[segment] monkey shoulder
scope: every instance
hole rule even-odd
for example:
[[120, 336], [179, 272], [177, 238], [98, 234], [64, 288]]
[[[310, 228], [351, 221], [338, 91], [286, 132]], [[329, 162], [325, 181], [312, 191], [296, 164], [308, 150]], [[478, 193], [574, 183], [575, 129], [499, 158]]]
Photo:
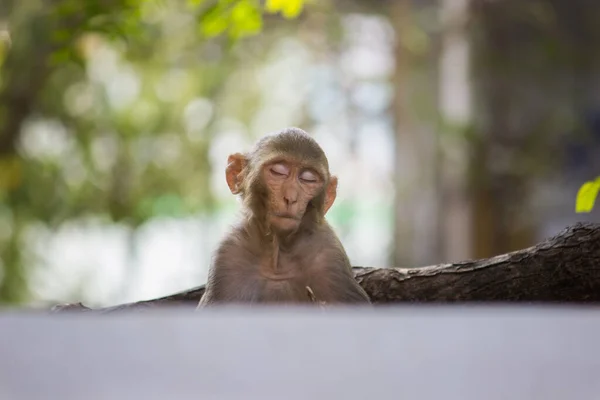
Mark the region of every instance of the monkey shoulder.
[[242, 273], [252, 268], [258, 264], [259, 258], [247, 234], [243, 229], [237, 227], [233, 229], [222, 239], [213, 255], [212, 268], [224, 272], [231, 270], [237, 273]]
[[234, 228], [222, 239], [214, 253], [209, 271], [205, 295], [203, 297], [203, 305], [224, 302], [243, 302], [254, 301], [259, 294], [259, 281], [256, 273], [258, 261], [243, 231]]
[[312, 233], [310, 238], [305, 243], [306, 247], [306, 253], [310, 254], [310, 264], [312, 270], [325, 270], [340, 269], [345, 272], [351, 268], [347, 254], [341, 242], [333, 230], [328, 224], [325, 224]]
[[318, 299], [330, 303], [370, 303], [369, 297], [356, 281], [353, 274], [352, 267], [346, 252], [341, 242], [330, 227], [325, 225], [320, 232], [315, 232], [314, 249], [311, 261], [307, 268], [307, 282], [315, 294]]

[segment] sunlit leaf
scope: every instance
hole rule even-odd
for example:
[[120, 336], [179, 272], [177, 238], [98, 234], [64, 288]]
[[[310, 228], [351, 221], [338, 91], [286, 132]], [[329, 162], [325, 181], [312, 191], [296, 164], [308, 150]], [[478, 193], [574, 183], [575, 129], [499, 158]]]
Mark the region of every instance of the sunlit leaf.
[[582, 185], [579, 190], [576, 197], [576, 206], [575, 213], [590, 213], [593, 209], [597, 198], [600, 191], [600, 177], [595, 181], [587, 182]]
[[227, 28], [229, 24], [230, 10], [226, 9], [223, 5], [216, 4], [204, 13], [200, 20], [200, 30], [203, 35], [210, 37], [216, 36], [224, 32]]
[[282, 10], [283, 6], [286, 1], [287, 0], [266, 0], [265, 7], [265, 11], [269, 13], [277, 13]]
[[296, 18], [302, 11], [304, 3], [304, 0], [285, 0], [282, 10], [282, 14], [285, 18], [289, 19]]
[[232, 33], [235, 37], [241, 37], [256, 34], [262, 29], [262, 16], [257, 4], [247, 0], [245, 1], [241, 1], [232, 8], [231, 15], [231, 20], [233, 24]]
[[304, 4], [305, 0], [267, 0], [265, 4], [265, 11], [274, 14], [280, 12], [285, 18], [290, 19], [297, 17], [302, 11]]

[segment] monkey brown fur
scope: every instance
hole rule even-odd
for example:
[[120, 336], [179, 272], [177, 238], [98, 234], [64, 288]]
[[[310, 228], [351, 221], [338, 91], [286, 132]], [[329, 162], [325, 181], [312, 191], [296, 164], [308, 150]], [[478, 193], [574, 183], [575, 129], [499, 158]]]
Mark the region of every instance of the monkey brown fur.
[[205, 292], [198, 307], [223, 303], [288, 303], [345, 304], [370, 303], [369, 297], [353, 277], [350, 262], [341, 243], [324, 217], [336, 198], [337, 177], [330, 175], [328, 161], [321, 147], [302, 129], [288, 128], [259, 140], [251, 151], [245, 154], [238, 153], [229, 155], [225, 178], [232, 193], [241, 195], [243, 202], [243, 218], [220, 243], [211, 265]]

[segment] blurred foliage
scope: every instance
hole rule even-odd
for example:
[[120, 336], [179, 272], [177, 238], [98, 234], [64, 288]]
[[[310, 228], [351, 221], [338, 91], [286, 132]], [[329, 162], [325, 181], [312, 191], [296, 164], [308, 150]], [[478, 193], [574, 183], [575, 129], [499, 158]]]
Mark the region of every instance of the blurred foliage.
[[[579, 115], [583, 111], [600, 120], [596, 102], [600, 53], [591, 51], [600, 38], [597, 22], [600, 10], [584, 0], [569, 2], [561, 0], [473, 0], [466, 19], [472, 46], [473, 120], [465, 124], [445, 119], [439, 108], [439, 51], [445, 40], [453, 38], [453, 26], [446, 27], [440, 17], [441, 1], [393, 1], [312, 2], [315, 12], [308, 18], [298, 18], [309, 2], [299, 0], [0, 0], [0, 303], [22, 303], [32, 297], [28, 290], [32, 255], [26, 247], [35, 228], [48, 233], [70, 221], [87, 219], [129, 227], [132, 238], [142, 224], [155, 217], [209, 214], [222, 206], [212, 190], [210, 156], [215, 136], [238, 125], [249, 127], [261, 116], [261, 102], [279, 103], [277, 94], [266, 100], [259, 94], [274, 65], [281, 70], [306, 56], [298, 42], [306, 43], [316, 60], [308, 83], [303, 81], [299, 105], [326, 121], [313, 110], [334, 101], [339, 114], [351, 114], [348, 142], [356, 142], [362, 121], [355, 117], [360, 87], [389, 89], [403, 106], [365, 114], [370, 119], [407, 119], [428, 153], [444, 156], [443, 143], [457, 143], [473, 155], [470, 170], [478, 221], [487, 221], [476, 239], [491, 244], [481, 256], [505, 251], [513, 227], [527, 221], [524, 203], [533, 182], [545, 171], [549, 176], [557, 172], [566, 136], [578, 135], [590, 158], [598, 159], [594, 140]], [[347, 222], [361, 212], [356, 202], [339, 200], [331, 216], [339, 216], [341, 231], [355, 227]], [[394, 47], [388, 61], [385, 51], [370, 52], [369, 45], [358, 43], [370, 34], [381, 47]], [[434, 178], [431, 189], [453, 190], [450, 183]], [[365, 74], [370, 64], [379, 64], [380, 76]], [[384, 18], [390, 27], [372, 23], [372, 13]], [[332, 84], [321, 75], [340, 74], [339, 82]], [[588, 160], [577, 151], [572, 157], [580, 164]], [[395, 43], [383, 43], [388, 27]], [[275, 33], [266, 28], [274, 21], [281, 21]], [[309, 84], [325, 87], [316, 95]], [[294, 91], [298, 86], [291, 85], [278, 91]], [[348, 79], [349, 70], [361, 79]], [[420, 140], [431, 134], [435, 140]]]
[[263, 14], [280, 14], [286, 18], [297, 17], [305, 5], [303, 0], [269, 0], [264, 4], [257, 0], [103, 0], [91, 1], [69, 0], [4, 0], [0, 10], [0, 303], [21, 303], [29, 298], [23, 241], [29, 227], [40, 223], [52, 229], [71, 219], [89, 216], [128, 224], [132, 230], [150, 218], [162, 215], [176, 216], [213, 210], [215, 206], [209, 185], [209, 151], [217, 116], [213, 104], [226, 89], [229, 73], [238, 65], [236, 55], [231, 51], [239, 40], [263, 31]]

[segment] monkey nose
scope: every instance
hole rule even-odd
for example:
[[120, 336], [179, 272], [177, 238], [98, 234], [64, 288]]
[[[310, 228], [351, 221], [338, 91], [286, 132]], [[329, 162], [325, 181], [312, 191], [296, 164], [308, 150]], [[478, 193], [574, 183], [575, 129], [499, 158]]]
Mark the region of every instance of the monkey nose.
[[284, 200], [287, 205], [291, 205], [296, 203], [298, 199], [298, 195], [296, 192], [292, 191], [287, 191], [284, 195]]
[[297, 201], [297, 197], [295, 196], [284, 196], [284, 199], [287, 205], [292, 205], [296, 203]]

